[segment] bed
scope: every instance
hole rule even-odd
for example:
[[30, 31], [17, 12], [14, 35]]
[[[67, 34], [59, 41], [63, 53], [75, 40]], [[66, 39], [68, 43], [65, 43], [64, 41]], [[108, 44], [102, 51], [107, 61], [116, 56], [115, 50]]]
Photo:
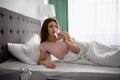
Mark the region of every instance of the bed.
[[48, 69], [43, 66], [43, 65], [29, 64], [26, 63], [21, 61], [18, 59], [13, 55], [11, 53], [8, 49], [8, 45], [6, 44], [11, 43], [23, 44], [30, 40], [34, 34], [39, 34], [41, 27], [41, 23], [40, 21], [30, 17], [26, 16], [23, 15], [7, 9], [2, 7], [0, 7], [0, 68], [5, 69], [14, 70], [19, 71], [20, 68], [25, 66], [29, 66], [31, 69], [31, 70], [35, 72], [39, 72], [45, 75], [47, 79], [59, 79], [64, 80], [62, 79], [73, 80], [120, 80], [120, 68], [118, 67], [110, 67], [100, 66], [84, 65], [80, 64], [64, 63], [60, 62], [57, 60], [52, 61], [56, 64], [56, 69]]

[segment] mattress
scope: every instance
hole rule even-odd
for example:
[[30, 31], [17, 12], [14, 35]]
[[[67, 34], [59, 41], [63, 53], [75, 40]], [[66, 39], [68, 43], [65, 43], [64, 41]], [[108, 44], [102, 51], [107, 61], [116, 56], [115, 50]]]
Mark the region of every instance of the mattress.
[[120, 68], [114, 67], [108, 67], [100, 66], [84, 65], [77, 64], [67, 63], [63, 63], [56, 61], [53, 62], [56, 64], [56, 69], [48, 69], [46, 68], [42, 65], [30, 65], [19, 61], [15, 59], [11, 59], [5, 62], [0, 64], [0, 68], [14, 70], [18, 70], [23, 67], [27, 67], [26, 66], [31, 68], [32, 71], [38, 72], [42, 72], [47, 78], [51, 79], [55, 78], [56, 79], [76, 79], [81, 80], [79, 79], [86, 80], [107, 80], [105, 79], [114, 80], [120, 80]]

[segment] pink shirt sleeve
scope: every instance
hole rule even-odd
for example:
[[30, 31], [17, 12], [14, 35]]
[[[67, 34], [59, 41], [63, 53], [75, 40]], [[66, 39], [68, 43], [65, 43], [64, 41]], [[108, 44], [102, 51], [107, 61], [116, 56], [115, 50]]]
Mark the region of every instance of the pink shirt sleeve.
[[47, 52], [46, 48], [44, 43], [41, 43], [40, 45], [40, 49], [45, 52]]

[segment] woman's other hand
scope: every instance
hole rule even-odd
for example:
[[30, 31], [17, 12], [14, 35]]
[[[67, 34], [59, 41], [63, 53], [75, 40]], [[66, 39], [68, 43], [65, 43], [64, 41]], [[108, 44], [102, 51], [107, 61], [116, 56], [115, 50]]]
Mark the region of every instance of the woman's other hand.
[[[56, 65], [49, 61], [50, 60], [44, 60], [46, 61], [42, 61], [42, 62], [42, 64], [46, 67], [51, 69], [55, 69]], [[38, 64], [40, 64], [41, 62], [39, 63], [38, 61]]]

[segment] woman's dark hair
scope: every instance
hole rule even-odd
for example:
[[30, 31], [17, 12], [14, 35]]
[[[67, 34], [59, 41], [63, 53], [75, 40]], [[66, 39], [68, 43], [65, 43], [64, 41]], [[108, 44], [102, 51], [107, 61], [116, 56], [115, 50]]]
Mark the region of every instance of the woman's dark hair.
[[44, 20], [41, 30], [40, 35], [41, 39], [41, 43], [48, 40], [49, 33], [48, 30], [48, 24], [53, 21], [58, 25], [57, 20], [53, 18], [46, 18], [48, 19]]

